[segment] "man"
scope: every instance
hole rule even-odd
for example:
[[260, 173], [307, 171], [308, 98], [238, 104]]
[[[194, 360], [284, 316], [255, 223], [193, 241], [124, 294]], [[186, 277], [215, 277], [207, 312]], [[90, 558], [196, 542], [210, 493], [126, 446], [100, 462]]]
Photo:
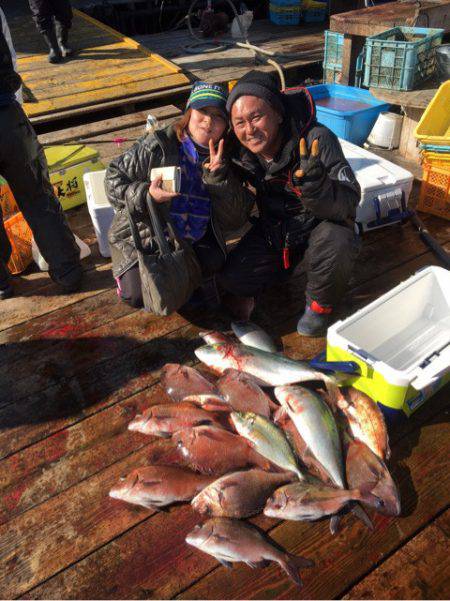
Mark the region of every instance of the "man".
[[71, 27], [73, 15], [71, 6], [69, 0], [29, 0], [30, 7], [35, 24], [38, 30], [43, 36], [49, 48], [48, 62], [53, 63], [57, 63], [61, 62], [63, 58], [72, 55], [73, 51], [68, 45], [68, 34]]
[[[69, 228], [60, 204], [54, 195], [49, 179], [47, 164], [43, 150], [31, 125], [15, 96], [21, 85], [21, 79], [14, 69], [11, 52], [2, 27], [0, 35], [0, 174], [8, 181], [18, 205], [30, 227], [41, 253], [48, 264], [50, 277], [66, 292], [75, 291], [81, 285], [82, 271], [79, 256], [79, 249]], [[0, 205], [0, 300], [12, 296], [13, 291], [6, 266], [11, 254], [11, 247], [4, 228], [2, 211]]]
[[268, 74], [252, 71], [243, 76], [230, 93], [227, 105], [233, 129], [240, 145], [235, 163], [241, 171], [241, 177], [255, 189], [259, 216], [251, 229], [230, 254], [218, 281], [229, 294], [228, 305], [242, 319], [248, 319], [254, 306], [254, 299], [264, 287], [279, 280], [281, 275], [291, 273], [300, 260], [304, 261], [307, 276], [306, 307], [296, 329], [301, 335], [323, 336], [331, 322], [334, 310], [345, 292], [359, 248], [359, 243], [353, 227], [356, 207], [360, 197], [360, 188], [335, 136], [330, 130], [316, 121], [314, 102], [307, 91], [299, 91], [291, 95], [281, 93], [274, 78]]

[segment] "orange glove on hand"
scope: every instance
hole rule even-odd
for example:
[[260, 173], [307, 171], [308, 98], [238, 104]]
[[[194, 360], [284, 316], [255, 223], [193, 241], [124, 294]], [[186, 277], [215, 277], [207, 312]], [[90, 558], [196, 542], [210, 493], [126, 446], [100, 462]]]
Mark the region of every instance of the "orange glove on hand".
[[300, 162], [296, 170], [294, 170], [293, 179], [294, 186], [300, 188], [303, 194], [315, 193], [324, 183], [327, 177], [327, 173], [323, 164], [319, 157], [319, 142], [316, 138], [312, 143], [310, 156], [308, 153], [306, 142], [302, 137], [299, 144]]

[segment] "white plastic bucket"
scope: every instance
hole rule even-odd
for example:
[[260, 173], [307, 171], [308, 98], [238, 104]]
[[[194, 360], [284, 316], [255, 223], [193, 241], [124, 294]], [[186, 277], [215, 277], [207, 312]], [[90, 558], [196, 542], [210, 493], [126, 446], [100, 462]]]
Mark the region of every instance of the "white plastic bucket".
[[397, 148], [400, 143], [400, 137], [403, 121], [403, 116], [395, 113], [387, 112], [382, 112], [379, 115], [366, 141], [371, 145], [391, 150]]

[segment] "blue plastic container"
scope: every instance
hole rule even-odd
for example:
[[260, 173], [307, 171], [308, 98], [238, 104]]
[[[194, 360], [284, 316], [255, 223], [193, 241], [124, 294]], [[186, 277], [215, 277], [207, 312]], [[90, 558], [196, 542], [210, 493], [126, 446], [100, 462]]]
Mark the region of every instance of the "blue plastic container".
[[450, 146], [446, 145], [421, 144], [419, 146], [421, 151], [422, 150], [441, 153], [450, 153]]
[[364, 86], [406, 91], [415, 89], [419, 84], [433, 76], [436, 69], [436, 47], [441, 45], [444, 29], [430, 28], [396, 27], [374, 36], [366, 37], [365, 54]]
[[[324, 84], [307, 87], [316, 103], [317, 120], [330, 129], [339, 137], [361, 146], [366, 140], [379, 114], [389, 109], [390, 105], [375, 98], [369, 91], [358, 88], [334, 84]], [[320, 105], [321, 100], [329, 106]]]

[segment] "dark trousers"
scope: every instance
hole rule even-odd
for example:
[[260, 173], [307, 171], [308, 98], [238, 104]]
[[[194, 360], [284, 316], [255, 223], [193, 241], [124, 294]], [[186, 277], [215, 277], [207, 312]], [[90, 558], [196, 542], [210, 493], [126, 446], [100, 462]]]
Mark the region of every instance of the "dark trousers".
[[359, 239], [350, 227], [322, 220], [305, 238], [304, 243], [290, 250], [291, 267], [287, 272], [284, 267], [282, 251], [269, 244], [261, 224], [257, 223], [241, 240], [235, 249], [229, 254], [224, 269], [217, 277], [217, 281], [227, 292], [240, 297], [256, 297], [266, 286], [274, 284], [291, 272], [300, 261], [304, 261], [307, 275], [306, 300], [308, 304], [314, 300], [324, 307], [333, 307], [337, 305], [345, 293], [359, 249]]
[[53, 17], [60, 26], [66, 29], [70, 29], [73, 16], [71, 5], [69, 0], [29, 0], [29, 3], [33, 19], [37, 28], [40, 33], [44, 33], [53, 29]]
[[[225, 254], [219, 246], [211, 227], [209, 226], [205, 235], [202, 239], [194, 243], [193, 248], [197, 256], [202, 270], [202, 274], [205, 279], [219, 272], [225, 266]], [[133, 307], [138, 308], [143, 307], [142, 289], [139, 271], [139, 266], [136, 264], [122, 275], [119, 279], [118, 286], [119, 296], [121, 300]]]
[[[0, 109], [0, 172], [8, 182], [18, 205], [30, 227], [42, 255], [49, 265], [49, 274], [58, 277], [63, 276], [79, 263], [79, 250], [61, 207], [53, 192], [49, 179], [47, 164], [43, 150], [31, 125], [20, 105], [15, 102]], [[11, 248], [4, 229], [2, 212], [0, 206], [0, 260], [4, 263], [8, 262], [11, 252]]]

